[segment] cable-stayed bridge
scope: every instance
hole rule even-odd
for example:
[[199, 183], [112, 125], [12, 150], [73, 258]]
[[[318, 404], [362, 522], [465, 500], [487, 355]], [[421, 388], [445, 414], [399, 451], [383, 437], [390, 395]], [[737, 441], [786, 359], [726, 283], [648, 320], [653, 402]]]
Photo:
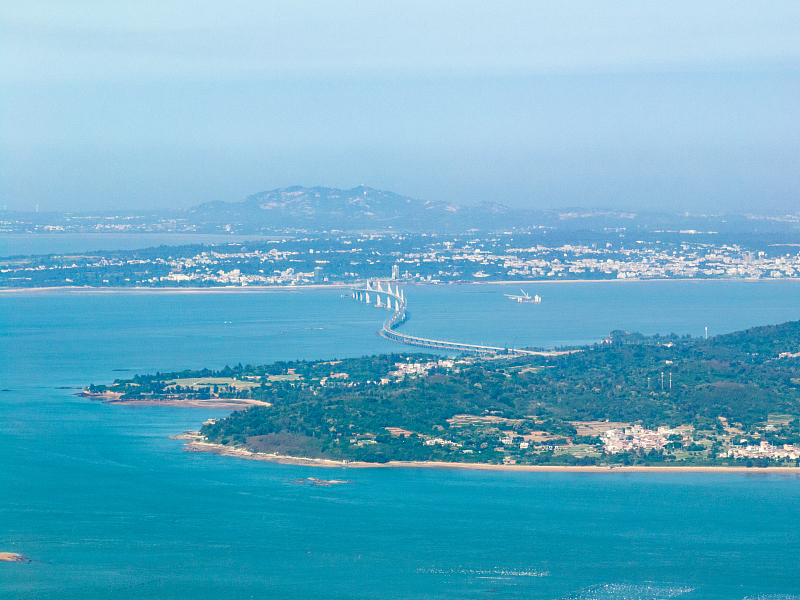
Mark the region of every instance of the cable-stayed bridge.
[[446, 341], [408, 335], [394, 329], [405, 321], [407, 303], [403, 292], [396, 283], [393, 290], [390, 281], [374, 280], [369, 280], [363, 285], [352, 289], [352, 297], [360, 301], [392, 312], [390, 318], [385, 321], [380, 332], [381, 336], [394, 341], [415, 346], [482, 355], [496, 355], [500, 354], [517, 355], [556, 355], [560, 352], [532, 351]]

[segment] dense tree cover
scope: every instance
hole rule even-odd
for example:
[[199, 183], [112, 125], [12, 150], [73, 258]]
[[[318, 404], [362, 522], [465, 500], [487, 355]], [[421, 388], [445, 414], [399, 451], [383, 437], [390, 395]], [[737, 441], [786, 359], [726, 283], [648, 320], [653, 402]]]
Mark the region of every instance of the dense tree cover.
[[[592, 463], [596, 458], [554, 455], [555, 446], [568, 443], [599, 449], [597, 437], [578, 436], [573, 421], [620, 421], [649, 427], [691, 425], [700, 430], [721, 430], [721, 416], [745, 435], [766, 422], [770, 414], [799, 415], [800, 407], [800, 321], [703, 339], [673, 336], [649, 337], [615, 331], [608, 342], [563, 355], [458, 360], [452, 367], [435, 362], [439, 358], [420, 354], [397, 354], [332, 361], [295, 361], [255, 367], [238, 365], [215, 372], [209, 370], [141, 376], [117, 381], [111, 388], [133, 398], [179, 393], [258, 398], [273, 405], [237, 412], [201, 430], [209, 440], [225, 444], [246, 445], [259, 450], [357, 460], [436, 460], [497, 462], [510, 455], [499, 439], [536, 431], [549, 433], [549, 441], [513, 451], [515, 460], [526, 462]], [[226, 386], [174, 390], [171, 380], [210, 377], [259, 382], [249, 390]], [[782, 429], [771, 429], [766, 438], [777, 444], [800, 442], [800, 420]], [[425, 376], [400, 378], [390, 375], [398, 363], [429, 363]], [[654, 462], [665, 459], [664, 452], [639, 458]], [[707, 449], [696, 444], [681, 450], [691, 453]], [[412, 434], [392, 434], [385, 428], [399, 428]], [[457, 415], [473, 415], [473, 422], [452, 418]], [[628, 462], [632, 457], [619, 454], [613, 460]], [[676, 440], [668, 450], [680, 450]]]

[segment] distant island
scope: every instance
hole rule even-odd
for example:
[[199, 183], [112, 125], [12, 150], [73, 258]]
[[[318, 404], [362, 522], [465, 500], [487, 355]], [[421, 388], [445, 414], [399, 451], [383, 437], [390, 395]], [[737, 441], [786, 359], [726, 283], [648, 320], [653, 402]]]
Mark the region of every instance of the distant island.
[[702, 339], [672, 335], [649, 337], [617, 330], [600, 344], [576, 348], [574, 353], [552, 356], [443, 357], [421, 354], [394, 354], [341, 360], [280, 362], [264, 366], [238, 365], [218, 371], [205, 370], [137, 376], [107, 385], [90, 385], [84, 393], [110, 402], [201, 406], [205, 403], [241, 408], [225, 418], [208, 420], [199, 431], [184, 434], [189, 449], [258, 459], [332, 465], [445, 464], [496, 467], [515, 465], [566, 467], [800, 467], [800, 320]]

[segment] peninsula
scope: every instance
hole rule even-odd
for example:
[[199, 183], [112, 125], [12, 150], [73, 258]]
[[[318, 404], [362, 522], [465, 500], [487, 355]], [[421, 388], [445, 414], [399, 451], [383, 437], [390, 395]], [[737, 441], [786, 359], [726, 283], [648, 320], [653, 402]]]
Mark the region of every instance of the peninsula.
[[265, 366], [238, 365], [224, 369], [141, 375], [86, 389], [87, 394], [103, 394], [109, 402], [152, 404], [207, 401], [243, 404], [226, 418], [207, 420], [198, 432], [189, 433], [187, 449], [259, 459], [308, 464], [436, 464], [498, 468], [512, 466], [566, 467], [795, 468], [800, 464], [800, 320], [702, 339], [672, 335], [650, 337], [616, 330], [602, 343], [576, 348], [565, 354], [499, 354], [488, 357], [451, 357], [403, 353], [340, 360], [279, 362]]

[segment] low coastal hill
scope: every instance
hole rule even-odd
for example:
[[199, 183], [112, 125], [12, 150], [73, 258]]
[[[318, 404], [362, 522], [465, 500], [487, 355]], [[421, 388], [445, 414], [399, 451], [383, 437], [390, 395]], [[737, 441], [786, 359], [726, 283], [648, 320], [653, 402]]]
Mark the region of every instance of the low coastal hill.
[[346, 190], [332, 188], [292, 186], [254, 194], [239, 202], [216, 201], [199, 205], [188, 210], [184, 218], [195, 226], [224, 226], [232, 232], [246, 233], [281, 230], [328, 231], [381, 231], [455, 233], [471, 231], [495, 232], [544, 228], [572, 231], [597, 230], [655, 229], [696, 231], [713, 229], [715, 233], [739, 233], [748, 231], [795, 232], [800, 217], [765, 218], [748, 215], [679, 215], [663, 213], [629, 213], [625, 211], [572, 209], [542, 210], [514, 208], [497, 202], [451, 203], [434, 200], [423, 200], [362, 186]]
[[213, 202], [200, 205], [189, 210], [190, 219], [204, 223], [230, 224], [237, 229], [247, 226], [274, 229], [305, 229], [311, 231], [335, 230], [346, 231], [383, 230], [392, 229], [398, 231], [465, 231], [472, 228], [499, 229], [512, 227], [524, 211], [514, 210], [499, 204], [486, 202], [465, 206], [438, 201], [414, 199], [388, 191], [383, 191], [361, 186], [347, 190], [319, 187], [308, 188], [296, 186], [253, 194], [241, 202]]
[[674, 336], [644, 336], [617, 330], [601, 344], [579, 348], [577, 352], [555, 357], [444, 358], [421, 354], [397, 354], [340, 360], [281, 362], [263, 366], [239, 365], [215, 372], [210, 370], [138, 376], [106, 386], [89, 386], [89, 394], [119, 394], [117, 401], [129, 403], [240, 399], [261, 404], [205, 424], [193, 442], [195, 449], [239, 449], [266, 455], [381, 463], [392, 461], [434, 461], [495, 464], [574, 465], [618, 464], [645, 465], [797, 466], [800, 457], [800, 320], [706, 339]]

